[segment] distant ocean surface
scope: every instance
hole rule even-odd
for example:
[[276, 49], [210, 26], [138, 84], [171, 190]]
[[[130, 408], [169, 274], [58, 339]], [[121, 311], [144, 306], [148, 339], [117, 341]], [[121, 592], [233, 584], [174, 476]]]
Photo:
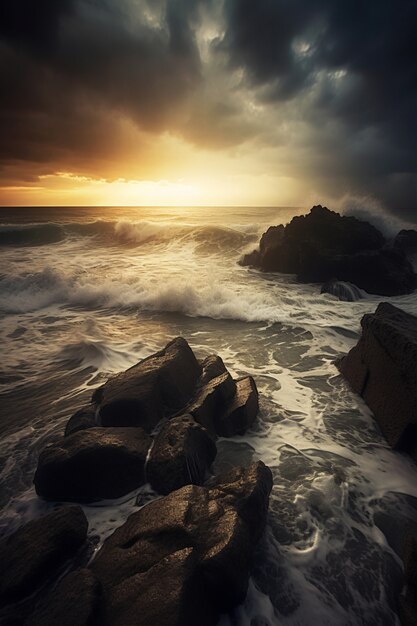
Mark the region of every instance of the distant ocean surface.
[[[417, 523], [417, 513], [406, 496], [417, 496], [417, 469], [406, 456], [389, 449], [363, 402], [349, 390], [332, 363], [337, 356], [348, 351], [358, 340], [361, 318], [383, 299], [417, 315], [417, 294], [392, 298], [371, 297], [349, 304], [320, 293], [320, 285], [297, 285], [293, 276], [265, 274], [238, 265], [239, 258], [256, 246], [260, 236], [269, 225], [285, 223], [304, 210], [289, 208], [36, 208], [0, 209], [0, 314], [1, 318], [0, 419], [0, 535], [54, 506], [38, 500], [31, 483], [40, 448], [61, 437], [66, 421], [110, 374], [125, 369], [160, 348], [176, 336], [183, 335], [199, 357], [218, 352], [233, 375], [254, 375], [260, 394], [261, 413], [255, 428], [244, 436], [218, 442], [217, 470], [231, 462], [244, 464], [261, 458], [273, 470], [274, 482], [266, 537], [257, 553], [255, 568], [246, 602], [233, 615], [221, 618], [220, 626], [320, 626], [393, 625], [399, 623], [392, 606], [401, 565], [373, 519], [392, 510]], [[90, 521], [90, 534], [98, 537], [97, 545], [137, 507], [137, 492], [119, 501], [83, 507]]]

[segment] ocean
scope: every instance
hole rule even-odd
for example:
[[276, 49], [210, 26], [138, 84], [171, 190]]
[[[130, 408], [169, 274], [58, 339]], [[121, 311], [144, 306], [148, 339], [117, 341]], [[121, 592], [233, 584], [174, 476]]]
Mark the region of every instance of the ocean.
[[[360, 333], [360, 319], [384, 300], [417, 315], [417, 294], [391, 298], [371, 296], [354, 303], [342, 302], [327, 294], [320, 294], [320, 285], [298, 285], [293, 276], [264, 274], [237, 264], [243, 254], [255, 248], [262, 232], [271, 224], [285, 223], [305, 210], [290, 208], [122, 208], [0, 208], [0, 312], [1, 318], [0, 419], [0, 535], [55, 507], [38, 499], [31, 482], [41, 448], [62, 436], [66, 421], [110, 375], [125, 369], [160, 348], [177, 335], [185, 337], [198, 357], [219, 353], [232, 375], [254, 375], [260, 394], [260, 413], [255, 427], [244, 436], [219, 441], [215, 471], [261, 459], [272, 469], [274, 482], [266, 534], [257, 551], [254, 571], [245, 603], [231, 615], [221, 617], [220, 626], [304, 626], [393, 625], [399, 623], [394, 609], [402, 565], [375, 521], [394, 518], [417, 524], [417, 511], [410, 496], [417, 497], [417, 468], [408, 457], [389, 448], [365, 404], [351, 391], [334, 366], [334, 360], [355, 345]], [[102, 542], [127, 516], [154, 496], [146, 486], [120, 500], [83, 507], [90, 522], [90, 534], [98, 550]]]

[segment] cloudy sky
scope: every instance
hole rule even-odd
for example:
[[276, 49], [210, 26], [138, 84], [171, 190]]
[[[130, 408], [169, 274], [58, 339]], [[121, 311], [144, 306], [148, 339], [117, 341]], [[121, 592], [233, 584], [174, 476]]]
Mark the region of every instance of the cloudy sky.
[[0, 10], [0, 204], [214, 204], [307, 206], [311, 202], [352, 196], [373, 198], [394, 213], [410, 218], [416, 210], [416, 67], [416, 0], [2, 0]]

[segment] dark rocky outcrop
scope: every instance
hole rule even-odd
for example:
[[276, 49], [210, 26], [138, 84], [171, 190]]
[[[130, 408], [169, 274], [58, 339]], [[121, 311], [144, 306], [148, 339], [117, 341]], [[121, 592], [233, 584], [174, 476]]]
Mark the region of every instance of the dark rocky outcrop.
[[361, 320], [362, 334], [358, 344], [344, 357], [338, 361], [337, 366], [355, 392], [361, 395], [372, 411], [384, 435], [391, 446], [417, 455], [417, 318], [388, 303], [380, 303], [373, 314], [365, 315]]
[[136, 365], [110, 379], [101, 389], [99, 394], [95, 398], [99, 403], [99, 418], [102, 426], [139, 426], [148, 431], [152, 430], [162, 417], [173, 415], [187, 403], [194, 390], [201, 372], [201, 367], [186, 340], [180, 337], [170, 342], [163, 350], [143, 360]]
[[271, 471], [260, 462], [245, 469], [237, 469], [206, 487], [189, 485], [149, 504], [133, 515], [107, 540], [91, 566], [92, 571], [101, 582], [106, 595], [102, 625], [120, 626], [133, 623], [138, 626], [169, 626], [214, 625], [221, 612], [228, 611], [243, 601], [246, 594], [251, 563], [255, 545], [264, 529], [272, 480]]
[[325, 282], [333, 279], [349, 282], [370, 293], [385, 295], [398, 295], [412, 292], [417, 287], [417, 278], [410, 263], [400, 248], [387, 247], [385, 239], [379, 231], [370, 224], [351, 217], [342, 216], [319, 205], [312, 208], [309, 215], [294, 217], [288, 225], [271, 227], [261, 238], [259, 250], [245, 256], [240, 263], [249, 265], [265, 271], [289, 273], [296, 274], [299, 282]]
[[146, 476], [152, 487], [159, 493], [166, 494], [187, 484], [201, 485], [205, 479], [207, 471], [214, 461], [216, 454], [216, 445], [206, 430], [189, 415], [181, 415], [168, 421], [155, 438], [146, 468]]
[[25, 622], [24, 626], [90, 626], [95, 623], [99, 623], [100, 615], [100, 604], [102, 591], [101, 585], [90, 569], [77, 569], [64, 577], [60, 582], [45, 598], [40, 601], [30, 616]]
[[103, 499], [118, 498], [145, 483], [144, 467], [148, 451], [151, 444], [151, 438], [140, 428], [106, 428], [96, 427], [74, 433], [55, 444], [46, 447], [41, 453], [34, 479], [37, 494], [47, 499], [81, 502], [91, 502]]
[[322, 286], [321, 293], [327, 293], [336, 296], [339, 300], [344, 301], [351, 302], [356, 301], [363, 298], [364, 296], [363, 292], [355, 285], [351, 283], [335, 280], [330, 280]]
[[1, 604], [15, 603], [32, 593], [43, 584], [57, 575], [65, 563], [79, 550], [86, 540], [88, 525], [87, 520], [81, 508], [77, 506], [67, 506], [28, 523], [0, 542], [0, 560], [2, 572], [0, 579], [0, 596]]

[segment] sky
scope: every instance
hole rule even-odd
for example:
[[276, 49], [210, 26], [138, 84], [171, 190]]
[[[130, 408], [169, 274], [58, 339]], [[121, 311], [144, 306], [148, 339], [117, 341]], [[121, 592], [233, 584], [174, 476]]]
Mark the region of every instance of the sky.
[[0, 10], [0, 205], [192, 205], [299, 206], [359, 197], [384, 207], [393, 214], [411, 219], [416, 215], [417, 127], [416, 0], [2, 0]]

